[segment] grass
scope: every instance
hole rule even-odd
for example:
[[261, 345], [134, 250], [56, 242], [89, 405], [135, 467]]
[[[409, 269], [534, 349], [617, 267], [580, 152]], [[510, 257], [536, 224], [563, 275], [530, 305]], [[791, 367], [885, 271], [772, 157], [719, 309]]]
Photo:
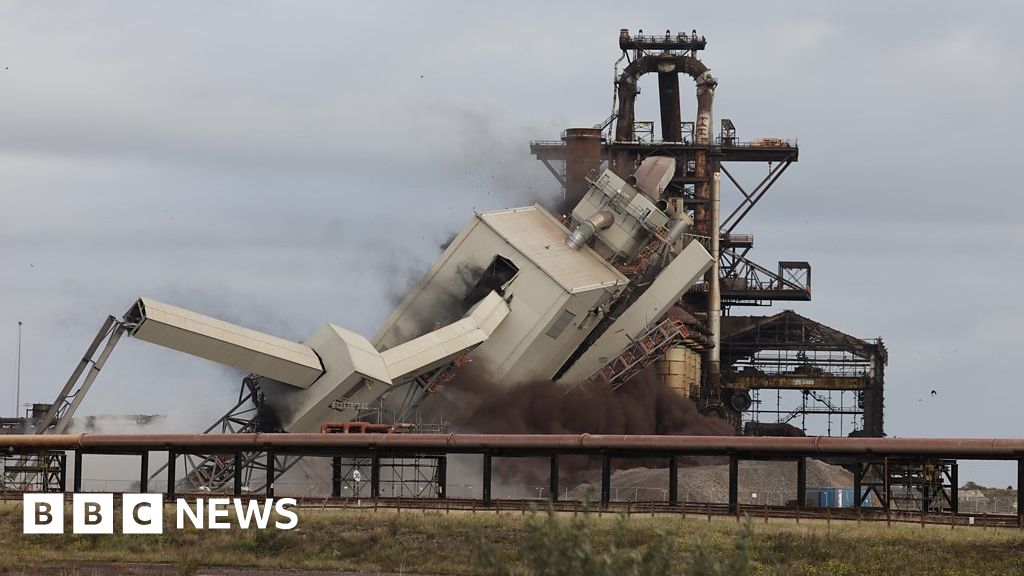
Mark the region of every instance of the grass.
[[875, 574], [1024, 574], [1024, 533], [1010, 529], [946, 528], [842, 522], [775, 521], [743, 524], [727, 518], [632, 517], [501, 513], [456, 513], [403, 511], [303, 510], [297, 530], [177, 530], [169, 526], [162, 535], [22, 535], [20, 505], [0, 507], [0, 569], [6, 570], [50, 564], [55, 566], [81, 562], [156, 562], [176, 564], [182, 574], [194, 573], [198, 566], [247, 566], [269, 568], [297, 568], [428, 574], [533, 574], [537, 575], [586, 574], [738, 574], [747, 569], [727, 562], [749, 563], [750, 575]]

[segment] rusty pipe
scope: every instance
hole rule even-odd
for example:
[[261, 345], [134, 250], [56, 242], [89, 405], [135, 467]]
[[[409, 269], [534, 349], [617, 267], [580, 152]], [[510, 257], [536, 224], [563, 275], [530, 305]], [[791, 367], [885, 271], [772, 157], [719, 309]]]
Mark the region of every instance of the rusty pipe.
[[[635, 60], [625, 68], [616, 80], [618, 106], [617, 111], [614, 138], [615, 142], [629, 142], [635, 140], [634, 126], [636, 97], [639, 92], [637, 85], [639, 77], [646, 73], [671, 74], [685, 73], [695, 80], [697, 87], [698, 109], [698, 133], [702, 110], [704, 115], [705, 132], [710, 140], [711, 119], [710, 112], [716, 80], [712, 77], [709, 69], [696, 57], [688, 54], [662, 53], [645, 55]], [[632, 153], [627, 150], [619, 150], [611, 160], [611, 167], [623, 179], [634, 171]]]
[[300, 454], [326, 454], [342, 452], [371, 452], [412, 453], [423, 449], [449, 453], [475, 453], [492, 452], [513, 455], [548, 453], [589, 453], [612, 452], [625, 456], [641, 456], [667, 453], [713, 455], [735, 454], [750, 457], [851, 456], [929, 456], [968, 459], [1024, 459], [1024, 439], [902, 438], [771, 437], [561, 434], [550, 435], [492, 434], [445, 434], [369, 433], [365, 434], [261, 433], [257, 434], [159, 434], [125, 435], [86, 434], [72, 435], [5, 435], [0, 438], [0, 451], [11, 453], [44, 450], [79, 450], [98, 453], [135, 453], [164, 450], [182, 453], [204, 453], [271, 450]]

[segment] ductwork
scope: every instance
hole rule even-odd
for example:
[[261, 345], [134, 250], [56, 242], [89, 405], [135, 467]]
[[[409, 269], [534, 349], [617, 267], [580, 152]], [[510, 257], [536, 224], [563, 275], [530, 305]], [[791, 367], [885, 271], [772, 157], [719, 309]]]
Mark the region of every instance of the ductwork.
[[[642, 74], [653, 73], [665, 74], [672, 73], [685, 73], [693, 78], [697, 85], [697, 143], [710, 143], [711, 121], [711, 114], [714, 92], [717, 82], [712, 76], [709, 69], [697, 58], [688, 54], [661, 53], [645, 55], [632, 62], [617, 79], [618, 104], [615, 141], [634, 141], [635, 101], [638, 93], [637, 82]], [[625, 150], [616, 154], [613, 163], [617, 173], [624, 176], [633, 172], [630, 152]], [[675, 117], [670, 111], [668, 117]]]
[[566, 240], [566, 245], [578, 251], [597, 231], [609, 228], [614, 222], [614, 217], [611, 212], [602, 210], [582, 222], [569, 236]]

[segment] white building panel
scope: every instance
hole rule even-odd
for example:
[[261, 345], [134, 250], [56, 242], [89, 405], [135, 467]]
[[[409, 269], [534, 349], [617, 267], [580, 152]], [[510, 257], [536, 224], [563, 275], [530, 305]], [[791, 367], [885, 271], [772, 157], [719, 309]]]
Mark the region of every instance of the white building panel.
[[255, 373], [302, 388], [310, 386], [324, 372], [319, 357], [310, 347], [233, 324], [149, 298], [140, 298], [126, 316], [131, 335], [137, 338], [245, 371]]

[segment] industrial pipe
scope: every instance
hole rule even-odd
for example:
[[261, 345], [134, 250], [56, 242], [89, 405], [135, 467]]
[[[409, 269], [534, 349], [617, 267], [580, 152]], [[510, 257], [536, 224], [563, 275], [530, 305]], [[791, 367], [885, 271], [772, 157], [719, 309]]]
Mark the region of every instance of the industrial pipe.
[[708, 352], [708, 371], [706, 377], [706, 384], [710, 399], [716, 402], [720, 400], [721, 346], [721, 299], [719, 270], [720, 258], [720, 237], [719, 220], [720, 198], [720, 172], [717, 158], [713, 158], [712, 163], [712, 176], [709, 199], [710, 225], [710, 247], [709, 251], [712, 258], [712, 263], [707, 274], [709, 287], [707, 307], [707, 322], [712, 346]]
[[448, 453], [479, 454], [485, 452], [512, 455], [547, 453], [592, 453], [611, 452], [627, 456], [642, 456], [658, 454], [742, 455], [749, 457], [850, 456], [895, 457], [928, 456], [967, 459], [1024, 459], [1024, 439], [982, 439], [783, 437], [558, 434], [554, 435], [488, 434], [362, 434], [270, 433], [266, 434], [227, 434], [185, 435], [165, 434], [123, 435], [83, 434], [75, 435], [0, 435], [0, 451], [11, 453], [45, 450], [74, 450], [97, 453], [138, 453], [146, 451], [166, 450], [181, 454], [272, 450], [276, 453], [315, 454], [366, 452], [410, 453], [426, 450]]
[[566, 240], [566, 245], [578, 251], [598, 230], [608, 229], [614, 222], [614, 217], [612, 213], [608, 211], [600, 211], [585, 220], [570, 234]]
[[[688, 54], [661, 53], [642, 56], [625, 68], [617, 80], [618, 105], [614, 139], [617, 143], [634, 141], [635, 102], [638, 91], [637, 84], [639, 77], [646, 73], [673, 74], [686, 73], [694, 79], [697, 85], [697, 139], [700, 144], [701, 124], [704, 123], [704, 134], [710, 136], [711, 124], [711, 106], [717, 81], [711, 76], [710, 71], [698, 58]], [[620, 150], [612, 159], [612, 167], [621, 178], [627, 176], [634, 171], [631, 152], [627, 150]]]

